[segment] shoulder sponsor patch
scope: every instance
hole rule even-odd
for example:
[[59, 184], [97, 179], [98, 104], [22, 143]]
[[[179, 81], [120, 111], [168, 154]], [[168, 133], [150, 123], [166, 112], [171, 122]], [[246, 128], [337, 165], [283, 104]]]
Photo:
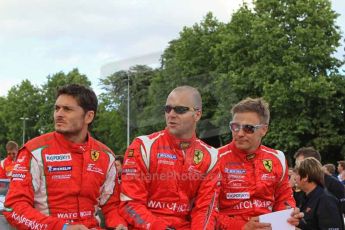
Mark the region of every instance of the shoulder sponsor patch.
[[71, 154], [69, 153], [66, 153], [62, 154], [55, 154], [45, 155], [45, 158], [47, 162], [56, 162], [71, 161], [72, 159]]

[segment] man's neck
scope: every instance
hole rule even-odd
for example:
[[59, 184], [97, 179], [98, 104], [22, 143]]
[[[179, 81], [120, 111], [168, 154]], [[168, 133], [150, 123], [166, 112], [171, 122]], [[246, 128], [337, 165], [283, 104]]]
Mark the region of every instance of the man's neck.
[[64, 138], [67, 140], [73, 143], [79, 144], [83, 144], [83, 143], [87, 142], [87, 141], [88, 136], [87, 133], [82, 133], [82, 132], [77, 135], [66, 135], [65, 133]]

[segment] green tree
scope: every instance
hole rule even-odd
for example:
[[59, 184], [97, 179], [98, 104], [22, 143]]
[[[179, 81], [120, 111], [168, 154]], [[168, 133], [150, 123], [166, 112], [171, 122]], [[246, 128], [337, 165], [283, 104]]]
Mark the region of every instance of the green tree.
[[[231, 93], [222, 97], [226, 99], [221, 101], [215, 117], [221, 126], [226, 119], [224, 116], [226, 108], [230, 108], [235, 102], [246, 97], [263, 97], [271, 103], [272, 121], [269, 134], [265, 139], [265, 143], [291, 153], [301, 146], [312, 145], [319, 149], [324, 155], [330, 151], [339, 151], [344, 143], [341, 130], [336, 127], [342, 123], [339, 114], [344, 113], [339, 108], [340, 94], [338, 85], [344, 80], [338, 77], [336, 85], [334, 76], [342, 62], [334, 57], [333, 55], [339, 45], [340, 33], [335, 23], [337, 15], [331, 8], [330, 0], [299, 0], [295, 1], [277, 0], [256, 0], [252, 10], [245, 5], [233, 15], [231, 20], [220, 33], [221, 41], [214, 50], [215, 58], [220, 76], [216, 84], [216, 92], [226, 91]], [[335, 135], [331, 136], [327, 128], [330, 128]], [[221, 98], [221, 94], [217, 94], [217, 98]], [[336, 112], [337, 116], [330, 111]]]
[[115, 154], [124, 154], [126, 147], [126, 135], [124, 135], [126, 132], [126, 128], [123, 117], [119, 113], [119, 112], [115, 110], [108, 106], [110, 103], [103, 98], [99, 98], [100, 102], [98, 109], [97, 115], [93, 125], [93, 134], [96, 138], [100, 140], [113, 150]]
[[14, 86], [10, 89], [8, 93], [7, 98], [2, 106], [4, 112], [3, 115], [5, 130], [7, 130], [6, 137], [7, 141], [12, 140], [17, 141], [19, 145], [22, 144], [23, 123], [24, 122], [20, 119], [24, 117], [29, 119], [26, 121], [25, 140], [38, 136], [40, 127], [37, 125], [40, 118], [39, 115], [39, 108], [43, 101], [42, 96], [38, 87], [32, 85], [29, 80], [24, 80], [18, 85]]
[[148, 89], [151, 83], [151, 79], [155, 74], [156, 70], [144, 65], [132, 66], [128, 71], [119, 71], [105, 78], [100, 80], [105, 93], [100, 94], [103, 102], [104, 102], [104, 108], [110, 116], [116, 117], [114, 126], [117, 127], [111, 131], [117, 134], [114, 137], [118, 138], [114, 142], [122, 141], [122, 145], [118, 143], [115, 150], [119, 149], [120, 152], [124, 152], [126, 145], [126, 139], [127, 113], [128, 91], [128, 79], [129, 81], [130, 109], [130, 139], [132, 139], [136, 136], [145, 133], [148, 125], [142, 116], [144, 109], [148, 104]]

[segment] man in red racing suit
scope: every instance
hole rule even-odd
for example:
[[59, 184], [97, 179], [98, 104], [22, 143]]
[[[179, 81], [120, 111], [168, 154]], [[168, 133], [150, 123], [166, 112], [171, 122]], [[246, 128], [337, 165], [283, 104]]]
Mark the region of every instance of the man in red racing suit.
[[[219, 176], [219, 171], [217, 161], [217, 150], [205, 144], [195, 137], [195, 125], [201, 115], [201, 98], [196, 89], [188, 86], [175, 88], [169, 95], [165, 109], [167, 126], [165, 130], [146, 136], [137, 137], [126, 151], [122, 174], [121, 193], [120, 197], [121, 201], [120, 213], [134, 229], [152, 229], [156, 230], [173, 229], [214, 229], [216, 220]], [[191, 129], [186, 129], [187, 125]]]
[[[248, 98], [241, 101], [237, 104], [231, 110], [233, 117], [230, 123], [230, 129], [232, 133], [232, 141], [229, 145], [224, 146], [219, 149], [219, 163], [222, 177], [221, 184], [218, 225], [220, 229], [263, 229], [270, 228], [270, 223], [261, 223], [258, 216], [264, 214], [293, 207], [295, 207], [292, 189], [289, 184], [287, 163], [284, 154], [280, 151], [275, 150], [262, 145], [261, 141], [268, 131], [269, 117], [268, 103], [260, 98], [253, 99]], [[287, 221], [291, 224], [297, 226], [303, 215], [298, 209], [294, 209]]]
[[0, 178], [5, 179], [10, 179], [12, 174], [13, 169], [15, 165], [18, 152], [18, 145], [17, 143], [13, 141], [9, 141], [6, 145], [6, 151], [8, 155], [5, 159], [1, 160], [0, 165]]
[[[69, 85], [61, 89], [55, 105], [54, 119], [56, 132], [45, 134], [27, 142], [20, 150], [12, 176], [9, 191], [6, 197], [4, 214], [9, 223], [19, 229], [47, 229], [51, 230], [72, 229], [99, 228], [99, 222], [95, 215], [100, 206], [105, 217], [106, 226], [114, 228], [125, 221], [118, 215], [119, 193], [116, 194], [115, 182], [116, 178], [115, 159], [114, 155], [108, 147], [92, 138], [87, 132], [87, 126], [92, 119], [94, 114], [89, 111], [85, 112], [79, 103], [90, 103], [91, 99], [85, 95], [91, 94], [92, 98], [96, 97], [90, 90], [78, 85]], [[78, 100], [76, 95], [82, 94]]]
[[219, 218], [228, 227], [223, 229], [241, 229], [249, 219], [249, 218], [274, 211], [283, 210], [289, 207], [295, 207], [295, 202], [292, 195], [291, 187], [288, 183], [288, 169], [285, 160], [284, 153], [261, 145], [251, 155], [237, 148], [233, 142], [219, 149], [219, 161], [222, 178], [220, 198], [220, 211]]

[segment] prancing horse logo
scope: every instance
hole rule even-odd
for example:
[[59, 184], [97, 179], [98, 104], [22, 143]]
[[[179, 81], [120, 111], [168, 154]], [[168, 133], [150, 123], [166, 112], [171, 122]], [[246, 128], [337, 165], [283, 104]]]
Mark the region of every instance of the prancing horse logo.
[[99, 157], [100, 154], [99, 151], [93, 150], [91, 150], [91, 158], [93, 161], [97, 161]]
[[204, 153], [203, 155], [203, 152], [200, 150], [195, 150], [194, 155], [194, 163], [197, 164], [198, 164], [202, 161]]
[[268, 159], [262, 161], [263, 163], [263, 165], [268, 172], [271, 172], [273, 168], [273, 165], [272, 160]]

